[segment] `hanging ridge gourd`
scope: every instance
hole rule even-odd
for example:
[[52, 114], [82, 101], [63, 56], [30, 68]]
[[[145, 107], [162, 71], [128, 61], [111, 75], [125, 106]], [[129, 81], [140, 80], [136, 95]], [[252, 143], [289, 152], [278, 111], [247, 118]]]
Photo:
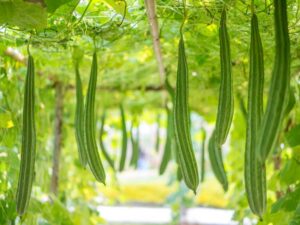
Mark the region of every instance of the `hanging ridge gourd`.
[[179, 163], [183, 178], [187, 186], [196, 193], [197, 188], [199, 183], [199, 178], [197, 165], [193, 148], [191, 139], [189, 119], [188, 90], [189, 83], [188, 76], [188, 69], [186, 60], [184, 43], [182, 33], [181, 34], [178, 50], [179, 54], [178, 57], [178, 61], [177, 76], [175, 96], [174, 115], [174, 120], [175, 136], [177, 144], [177, 150]]
[[99, 137], [99, 141], [100, 147], [105, 158], [108, 163], [113, 170], [115, 170], [114, 165], [114, 161], [110, 156], [104, 144], [103, 137], [104, 131], [104, 127], [106, 115], [106, 112], [104, 112], [101, 118], [101, 124]]
[[35, 109], [34, 111], [35, 102], [34, 89], [35, 91], [34, 80], [34, 62], [33, 57], [29, 54], [26, 77], [24, 93], [23, 118], [22, 137], [20, 168], [17, 191], [16, 196], [16, 206], [18, 215], [23, 215], [27, 208], [29, 203], [31, 194], [33, 181], [35, 176], [35, 165], [36, 143], [35, 120]]
[[295, 96], [294, 91], [291, 87], [289, 90], [289, 95], [287, 103], [285, 109], [285, 117], [287, 117], [294, 107], [296, 103], [296, 99]]
[[137, 127], [136, 133], [136, 137], [134, 137], [133, 130], [133, 124], [130, 130], [131, 141], [132, 147], [132, 156], [130, 161], [130, 165], [134, 167], [135, 168], [137, 168], [138, 164], [139, 154], [139, 127]]
[[87, 157], [85, 140], [84, 127], [84, 100], [82, 90], [82, 84], [79, 71], [79, 66], [78, 61], [75, 65], [76, 81], [76, 104], [75, 125], [75, 134], [77, 145], [80, 163], [85, 169], [87, 162]]
[[206, 132], [204, 128], [202, 128], [202, 132], [203, 136], [201, 150], [201, 156], [200, 163], [201, 161], [200, 170], [201, 170], [200, 173], [200, 181], [202, 182], [204, 181], [205, 173], [205, 146], [206, 136]]
[[158, 114], [157, 117], [157, 122], [156, 137], [155, 148], [156, 152], [159, 152], [160, 144], [160, 114]]
[[212, 169], [217, 179], [221, 184], [225, 192], [228, 190], [228, 182], [226, 173], [223, 162], [222, 155], [221, 147], [217, 146], [215, 140], [215, 130], [214, 130], [209, 140], [208, 147], [209, 157]]
[[166, 106], [167, 116], [167, 134], [166, 141], [162, 158], [159, 169], [159, 175], [162, 175], [165, 171], [171, 158], [172, 148], [172, 141], [174, 136], [173, 129], [174, 131], [173, 123], [174, 125], [173, 118], [173, 112], [167, 107]]
[[127, 152], [127, 136], [126, 121], [124, 109], [122, 104], [120, 104], [121, 121], [122, 125], [122, 144], [121, 155], [119, 169], [120, 172], [124, 170], [126, 160]]
[[258, 21], [256, 14], [253, 13], [251, 21], [251, 30], [250, 53], [250, 63], [248, 93], [248, 106], [246, 139], [245, 162], [245, 185], [248, 202], [252, 212], [262, 218], [266, 205], [266, 176], [265, 165], [258, 160], [256, 148], [257, 138], [263, 114], [263, 96], [264, 74], [264, 61], [262, 44], [259, 32]]
[[290, 44], [289, 37], [288, 24], [287, 9], [286, 0], [274, 0], [274, 9], [275, 31], [275, 58], [273, 70], [266, 109], [266, 111], [263, 117], [262, 124], [258, 141], [258, 156], [261, 162], [265, 162], [270, 152], [274, 149], [281, 127], [282, 123], [285, 113], [285, 106], [289, 96], [290, 74]]
[[167, 91], [170, 96], [171, 100], [174, 106], [175, 100], [175, 93], [174, 89], [170, 84], [168, 78], [169, 77], [166, 77], [165, 82], [165, 87]]
[[92, 65], [86, 99], [85, 114], [85, 134], [86, 140], [87, 154], [88, 164], [91, 170], [97, 181], [102, 182], [104, 185], [106, 176], [98, 150], [96, 142], [95, 129], [95, 97], [97, 81], [97, 57], [96, 52], [93, 55]]
[[174, 154], [177, 165], [176, 176], [178, 182], [181, 182], [183, 177], [182, 176], [181, 168], [180, 165], [178, 153], [176, 140], [172, 141], [175, 142], [173, 146], [174, 146], [173, 150], [173, 154]]
[[234, 108], [233, 92], [232, 77], [232, 70], [230, 50], [230, 45], [229, 38], [226, 25], [226, 9], [224, 8], [222, 12], [219, 31], [220, 47], [221, 72], [221, 83], [219, 91], [219, 99], [217, 115], [215, 131], [215, 138], [216, 143], [220, 148], [224, 144], [227, 138], [230, 128], [233, 116]]
[[182, 181], [183, 175], [182, 177], [182, 172], [180, 166], [178, 166], [176, 174], [177, 181], [180, 182]]
[[244, 117], [246, 123], [247, 119], [247, 112], [244, 100], [240, 94], [237, 95], [237, 96], [239, 103], [239, 107], [243, 117]]
[[[175, 137], [174, 126], [175, 120], [174, 122], [174, 117], [172, 114], [172, 120], [173, 118], [172, 125], [172, 132], [170, 136], [172, 137], [171, 142], [171, 156], [173, 152], [175, 160], [177, 164], [177, 180], [180, 182], [182, 180], [182, 176], [181, 169], [179, 163], [177, 145], [176, 139]], [[170, 97], [172, 103], [172, 107], [170, 110], [174, 115], [175, 97], [175, 91], [173, 87], [171, 85], [168, 79], [168, 76], [166, 76], [165, 83], [165, 87]]]

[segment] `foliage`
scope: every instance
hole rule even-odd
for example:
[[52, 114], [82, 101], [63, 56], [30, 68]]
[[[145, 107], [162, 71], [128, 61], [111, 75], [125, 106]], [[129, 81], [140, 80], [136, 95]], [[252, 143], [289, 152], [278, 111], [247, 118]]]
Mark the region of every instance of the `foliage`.
[[[138, 116], [141, 126], [145, 124], [152, 126], [156, 121], [157, 114], [163, 115], [160, 123], [162, 128], [166, 128], [165, 106], [162, 100], [164, 91], [161, 86], [151, 40], [144, 4], [142, 0], [115, 1], [109, 0], [77, 1], [35, 0], [28, 1], [14, 0], [0, 0], [0, 216], [0, 225], [12, 222], [27, 224], [100, 224], [104, 222], [97, 211], [97, 206], [101, 203], [112, 204], [133, 202], [142, 198], [166, 201], [158, 204], [170, 204], [176, 212], [180, 207], [200, 204], [235, 209], [235, 219], [243, 223], [243, 219], [248, 218], [259, 224], [295, 225], [300, 223], [299, 187], [300, 161], [299, 132], [300, 120], [299, 106], [300, 44], [300, 1], [287, 0], [288, 6], [291, 53], [291, 81], [296, 103], [284, 120], [282, 131], [278, 141], [277, 148], [267, 162], [268, 207], [262, 221], [258, 221], [252, 214], [246, 201], [244, 178], [245, 120], [239, 104], [235, 104], [235, 112], [229, 139], [224, 146], [224, 163], [228, 176], [229, 190], [225, 195], [221, 191], [221, 186], [212, 180], [211, 170], [207, 169], [206, 181], [201, 185], [196, 198], [175, 180], [175, 164], [165, 173], [172, 185], [165, 187], [168, 183], [149, 185], [134, 185], [130, 187], [119, 182], [118, 176], [103, 162], [108, 175], [107, 187], [97, 184], [89, 171], [82, 168], [77, 155], [77, 148], [74, 133], [75, 99], [75, 76], [73, 58], [79, 59], [84, 93], [86, 94], [92, 55], [96, 48], [98, 55], [98, 81], [95, 111], [98, 123], [105, 107], [107, 115], [106, 132], [113, 135], [103, 138], [114, 160], [118, 159], [121, 146], [121, 123], [118, 107], [122, 101], [125, 109], [127, 122]], [[201, 140], [200, 125], [205, 127], [209, 137], [216, 117], [220, 77], [218, 27], [223, 2], [227, 4], [227, 26], [231, 44], [233, 87], [236, 103], [240, 100], [246, 102], [249, 70], [250, 22], [251, 17], [250, 1], [238, 0], [186, 1], [187, 19], [184, 29], [185, 48], [189, 70], [189, 107], [192, 112], [200, 116], [201, 120], [192, 120], [192, 137], [198, 164]], [[22, 112], [27, 52], [28, 44], [35, 60], [36, 68], [36, 109], [37, 139], [36, 174], [30, 206], [27, 214], [22, 218], [17, 218], [15, 200], [20, 160]], [[160, 26], [160, 37], [163, 57], [170, 83], [174, 88], [177, 66], [177, 45], [180, 37], [179, 28], [183, 19], [183, 2], [164, 0], [157, 0], [157, 14]], [[60, 169], [59, 196], [48, 195], [52, 163], [55, 110], [55, 91], [53, 87], [59, 82], [64, 85], [63, 144]], [[274, 48], [273, 1], [268, 0], [264, 1], [254, 0], [260, 27], [262, 43], [264, 48], [265, 76], [265, 85], [264, 92], [267, 97], [274, 58]], [[153, 147], [152, 157], [158, 157]], [[152, 197], [152, 192], [159, 193]]]

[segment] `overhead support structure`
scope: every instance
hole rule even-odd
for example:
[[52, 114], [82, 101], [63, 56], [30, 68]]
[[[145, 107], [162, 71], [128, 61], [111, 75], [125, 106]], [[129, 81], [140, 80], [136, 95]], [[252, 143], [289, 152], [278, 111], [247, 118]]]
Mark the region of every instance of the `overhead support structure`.
[[156, 5], [155, 0], [145, 0], [145, 4], [151, 32], [153, 43], [154, 52], [155, 54], [158, 65], [158, 68], [160, 76], [160, 84], [163, 85], [165, 80], [166, 73], [165, 68], [163, 63], [163, 59], [162, 54], [160, 41], [159, 36], [159, 27], [156, 14]]

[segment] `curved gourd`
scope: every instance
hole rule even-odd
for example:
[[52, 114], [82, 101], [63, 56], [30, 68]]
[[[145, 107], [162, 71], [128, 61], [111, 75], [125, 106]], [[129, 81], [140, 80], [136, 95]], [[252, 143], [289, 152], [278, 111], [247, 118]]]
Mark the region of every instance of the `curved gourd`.
[[87, 158], [89, 167], [97, 181], [102, 182], [104, 185], [106, 176], [98, 150], [96, 142], [95, 129], [95, 97], [97, 81], [97, 56], [94, 52], [93, 57], [92, 64], [89, 83], [87, 93], [86, 99], [85, 116], [85, 132], [87, 152]]
[[286, 0], [274, 0], [274, 9], [275, 31], [275, 58], [273, 71], [266, 109], [263, 119], [258, 141], [258, 156], [261, 162], [265, 162], [270, 152], [274, 149], [281, 127], [285, 114], [285, 103], [288, 102], [290, 81], [290, 46], [288, 26], [287, 6]]
[[16, 196], [16, 203], [17, 211], [19, 215], [23, 215], [27, 208], [29, 203], [31, 194], [34, 177], [35, 162], [36, 148], [36, 142], [35, 119], [35, 109], [34, 111], [35, 102], [34, 89], [35, 91], [34, 78], [34, 61], [33, 56], [29, 55], [27, 67], [27, 72], [25, 84], [24, 96], [23, 115], [22, 138], [21, 152], [20, 169], [17, 191]]
[[177, 150], [179, 162], [183, 178], [187, 186], [196, 193], [197, 188], [199, 183], [199, 178], [197, 165], [193, 148], [191, 139], [189, 119], [188, 93], [188, 69], [186, 60], [184, 43], [182, 33], [181, 36], [178, 50], [179, 52], [178, 61], [177, 76], [175, 96], [174, 115], [174, 124], [175, 136], [177, 144]]
[[246, 139], [245, 162], [245, 184], [248, 202], [252, 212], [256, 214], [261, 218], [263, 214], [266, 206], [266, 176], [265, 165], [258, 160], [256, 148], [257, 140], [263, 114], [263, 96], [264, 74], [264, 66], [263, 49], [259, 32], [258, 21], [257, 16], [253, 13], [251, 21], [251, 31], [250, 54], [250, 63], [248, 93], [248, 103], [247, 124]]

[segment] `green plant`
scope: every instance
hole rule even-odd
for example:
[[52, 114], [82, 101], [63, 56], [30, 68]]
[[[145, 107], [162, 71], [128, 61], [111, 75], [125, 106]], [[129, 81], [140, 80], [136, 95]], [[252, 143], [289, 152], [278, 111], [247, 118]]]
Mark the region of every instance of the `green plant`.
[[226, 25], [226, 9], [224, 8], [222, 12], [220, 23], [219, 33], [220, 47], [221, 71], [221, 82], [219, 92], [219, 96], [218, 109], [215, 130], [215, 140], [217, 145], [221, 147], [225, 142], [227, 138], [230, 128], [232, 121], [234, 109], [233, 93], [232, 80], [232, 76], [230, 44], [229, 38]]
[[250, 67], [248, 91], [248, 106], [246, 139], [245, 162], [245, 186], [249, 205], [253, 213], [257, 214], [261, 218], [263, 214], [266, 206], [266, 177], [265, 164], [260, 162], [257, 156], [256, 145], [263, 112], [263, 96], [264, 74], [264, 66], [263, 49], [259, 32], [258, 20], [256, 14], [253, 13], [251, 21], [251, 31], [250, 54]]
[[182, 33], [181, 35], [178, 50], [178, 61], [177, 76], [175, 96], [174, 115], [174, 120], [175, 136], [177, 144], [177, 150], [179, 163], [183, 178], [187, 186], [195, 192], [198, 186], [199, 180], [197, 165], [195, 157], [191, 140], [190, 129], [189, 113], [188, 96], [188, 69], [186, 60], [184, 43]]
[[206, 132], [204, 128], [202, 128], [202, 132], [203, 136], [202, 141], [200, 159], [200, 167], [201, 169], [200, 174], [200, 178], [201, 182], [203, 182], [205, 177], [205, 152], [206, 136]]
[[164, 148], [164, 150], [163, 154], [159, 168], [159, 173], [160, 175], [164, 174], [165, 171], [171, 158], [172, 146], [172, 144], [174, 136], [174, 129], [173, 124], [174, 126], [173, 115], [173, 111], [166, 107], [167, 115], [167, 136]]
[[104, 112], [101, 118], [101, 124], [99, 136], [99, 141], [100, 147], [105, 158], [108, 163], [113, 170], [115, 169], [114, 166], [114, 161], [110, 156], [104, 144], [103, 138], [104, 130], [105, 120], [106, 116], [106, 112]]
[[158, 153], [160, 146], [160, 124], [161, 116], [162, 115], [158, 114], [156, 119], [157, 121], [156, 136], [155, 149]]
[[257, 149], [259, 158], [261, 162], [265, 162], [269, 154], [275, 147], [277, 140], [285, 114], [286, 103], [288, 102], [290, 81], [290, 46], [288, 24], [286, 0], [274, 0], [275, 41], [275, 58], [273, 70], [266, 109], [265, 113], [262, 120], [262, 123], [258, 140], [258, 145]]
[[124, 170], [126, 160], [127, 150], [127, 136], [126, 121], [124, 109], [122, 104], [120, 104], [121, 121], [122, 125], [122, 144], [121, 155], [119, 169], [120, 172]]
[[81, 80], [78, 65], [79, 67], [78, 61], [75, 65], [76, 81], [76, 103], [75, 124], [75, 134], [79, 156], [79, 158], [80, 162], [83, 167], [86, 167], [87, 161], [87, 152], [85, 140], [84, 127], [84, 100], [83, 95], [82, 84]]
[[18, 186], [16, 196], [16, 201], [17, 211], [19, 215], [22, 215], [26, 210], [28, 206], [30, 199], [34, 177], [36, 148], [36, 142], [35, 119], [35, 96], [34, 89], [35, 91], [34, 66], [34, 61], [33, 57], [29, 54], [27, 67], [27, 71], [25, 85], [24, 93], [23, 116], [22, 142], [21, 151], [20, 171], [19, 175]]
[[95, 105], [95, 98], [97, 79], [97, 56], [96, 51], [93, 55], [92, 65], [91, 70], [89, 84], [86, 98], [85, 113], [85, 133], [87, 149], [87, 157], [89, 166], [91, 170], [97, 181], [101, 182], [105, 184], [105, 180], [106, 176], [98, 150], [96, 142], [95, 131], [95, 111], [94, 113]]
[[228, 181], [226, 173], [223, 162], [222, 156], [222, 152], [220, 147], [216, 144], [215, 139], [215, 130], [214, 130], [209, 140], [208, 145], [208, 149], [210, 161], [211, 166], [214, 173], [217, 179], [221, 184], [225, 192], [226, 191], [228, 190]]
[[130, 133], [132, 149], [132, 154], [130, 162], [130, 165], [134, 167], [135, 168], [137, 168], [138, 164], [139, 154], [139, 126], [137, 126], [136, 135], [134, 138], [133, 129], [133, 122], [130, 131]]

